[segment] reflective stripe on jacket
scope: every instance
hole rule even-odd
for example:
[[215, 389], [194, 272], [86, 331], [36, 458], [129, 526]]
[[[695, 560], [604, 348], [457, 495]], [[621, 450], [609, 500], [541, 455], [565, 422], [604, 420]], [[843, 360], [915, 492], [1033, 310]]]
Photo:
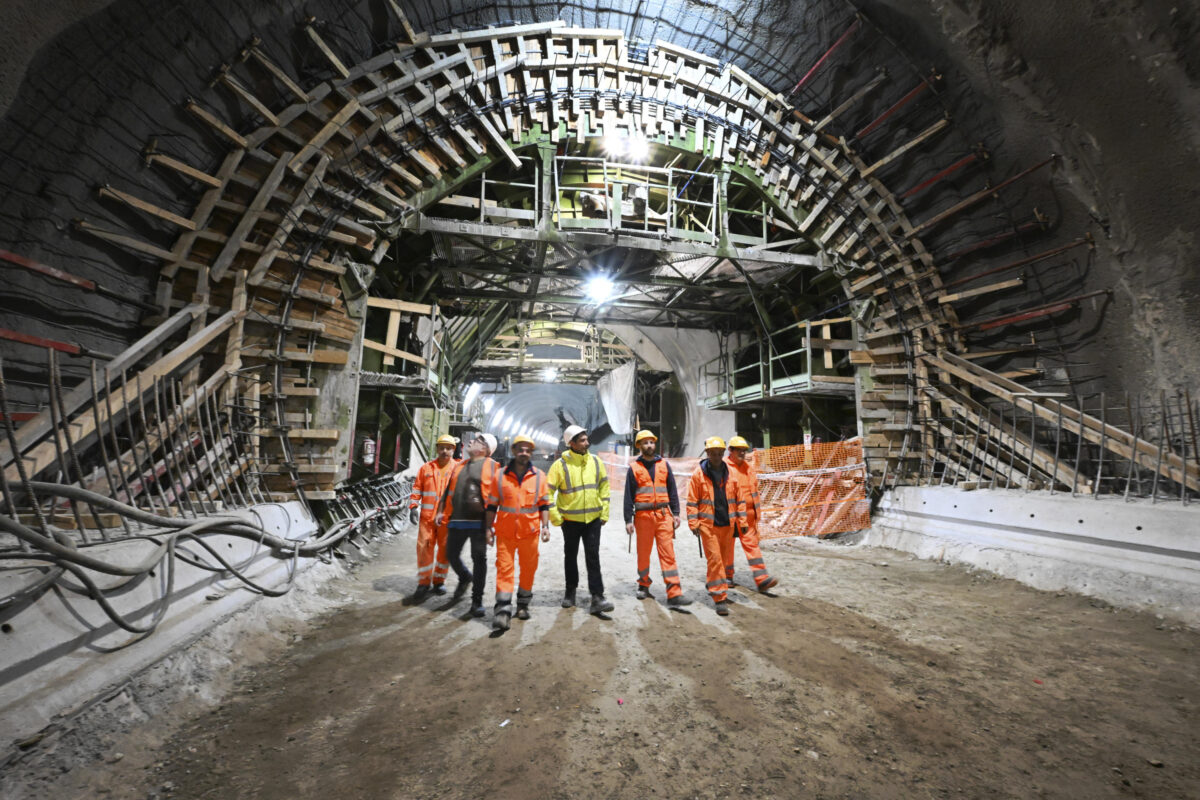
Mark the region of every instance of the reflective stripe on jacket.
[[604, 464], [595, 455], [589, 454], [580, 455], [568, 449], [550, 468], [547, 479], [551, 497], [550, 518], [553, 525], [560, 526], [564, 520], [586, 523], [598, 518], [607, 523], [609, 516], [609, 483]]
[[756, 469], [747, 459], [740, 466], [735, 464], [732, 459], [727, 456], [725, 461], [730, 471], [737, 479], [740, 486], [742, 499], [744, 498], [747, 523], [753, 525], [760, 515], [760, 503], [759, 486]]
[[[710, 530], [714, 525], [714, 503], [715, 495], [712, 482], [704, 469], [707, 459], [703, 459], [690, 476], [686, 497], [686, 505], [689, 529]], [[725, 469], [725, 488], [730, 524], [745, 527], [745, 510], [739, 483], [732, 469]]]
[[669, 465], [660, 458], [654, 461], [655, 468], [653, 478], [641, 460], [636, 460], [629, 466], [629, 473], [632, 478], [634, 509], [635, 517], [638, 512], [655, 512], [671, 508], [669, 486], [672, 477]]
[[545, 473], [531, 465], [519, 481], [511, 465], [502, 470], [496, 483], [496, 490], [489, 503], [489, 508], [494, 508], [497, 512], [494, 523], [495, 535], [520, 539], [540, 535], [540, 510], [549, 508], [549, 499]]
[[428, 522], [434, 518], [437, 504], [446, 487], [457, 462], [452, 458], [444, 468], [440, 468], [435, 460], [427, 462], [421, 466], [414, 481], [409, 505], [409, 509], [420, 508], [420, 520]]
[[[444, 513], [443, 525], [447, 525], [453, 515], [453, 498], [459, 476], [470, 462], [469, 459], [456, 464], [444, 490], [437, 510]], [[494, 483], [500, 465], [493, 459], [485, 457], [481, 478], [481, 497], [486, 507], [495, 490]]]

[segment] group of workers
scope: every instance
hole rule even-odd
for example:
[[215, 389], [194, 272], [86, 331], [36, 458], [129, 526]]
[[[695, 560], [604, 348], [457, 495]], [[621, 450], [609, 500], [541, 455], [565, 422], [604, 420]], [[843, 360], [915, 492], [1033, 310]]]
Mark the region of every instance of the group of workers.
[[[492, 627], [507, 631], [513, 618], [529, 619], [540, 542], [549, 542], [551, 524], [562, 529], [566, 588], [560, 606], [574, 607], [579, 584], [578, 549], [583, 545], [591, 614], [603, 614], [615, 608], [606, 597], [599, 556], [601, 529], [610, 517], [610, 487], [605, 464], [591, 452], [587, 430], [573, 424], [564, 431], [566, 449], [545, 473], [532, 464], [536, 442], [521, 435], [511, 441], [512, 457], [504, 467], [491, 458], [498, 442], [492, 434], [478, 433], [468, 442], [465, 459], [454, 459], [457, 440], [445, 434], [436, 441], [437, 457], [421, 466], [413, 485], [410, 506], [411, 521], [418, 525], [418, 587], [411, 600], [418, 603], [430, 594], [446, 594], [445, 581], [450, 567], [458, 577], [455, 600], [471, 591], [471, 615], [483, 618], [488, 546], [496, 546], [496, 596]], [[751, 446], [737, 435], [727, 444], [717, 436], [705, 441], [705, 455], [689, 479], [685, 500], [687, 526], [700, 541], [707, 567], [706, 588], [720, 616], [729, 615], [728, 589], [734, 584], [734, 539], [741, 541], [757, 591], [766, 592], [778, 582], [768, 574], [758, 542], [759, 492], [755, 468], [746, 458]], [[651, 598], [650, 555], [656, 548], [669, 607], [677, 610], [692, 603], [683, 594], [673, 543], [682, 519], [675, 480], [670, 464], [657, 453], [657, 437], [643, 429], [634, 438], [639, 454], [627, 470], [623, 510], [627, 533], [637, 538], [637, 599]], [[469, 541], [473, 569], [468, 570], [461, 557], [462, 547]]]

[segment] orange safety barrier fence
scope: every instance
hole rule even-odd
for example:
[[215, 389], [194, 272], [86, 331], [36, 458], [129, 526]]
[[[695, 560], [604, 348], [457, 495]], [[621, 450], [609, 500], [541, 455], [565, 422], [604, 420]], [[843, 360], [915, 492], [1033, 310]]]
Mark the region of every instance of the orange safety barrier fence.
[[[761, 539], [803, 536], [825, 537], [838, 533], [860, 530], [870, 527], [870, 502], [866, 495], [866, 466], [863, 460], [861, 438], [846, 441], [777, 447], [756, 450], [749, 456], [758, 473], [761, 514], [757, 524]], [[597, 456], [605, 463], [610, 482], [613, 515], [619, 516], [627, 467], [632, 459], [609, 452], [596, 452]], [[675, 476], [682, 506], [688, 480], [700, 462], [699, 458], [668, 458]]]

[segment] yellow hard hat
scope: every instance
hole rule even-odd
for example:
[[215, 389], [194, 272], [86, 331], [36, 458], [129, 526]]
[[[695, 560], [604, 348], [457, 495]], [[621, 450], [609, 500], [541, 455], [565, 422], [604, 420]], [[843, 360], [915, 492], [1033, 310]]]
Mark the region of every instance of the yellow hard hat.
[[707, 439], [704, 446], [705, 450], [716, 448], [725, 449], [726, 445], [725, 441], [719, 437], [714, 436]]
[[640, 444], [640, 442], [646, 439], [657, 441], [657, 437], [649, 430], [641, 430], [636, 434], [635, 441], [635, 445]]
[[742, 436], [736, 435], [730, 439], [727, 446], [732, 449], [734, 448], [751, 449], [751, 446]]
[[457, 439], [449, 434], [442, 434], [436, 441], [436, 445], [444, 445], [457, 446]]
[[530, 438], [522, 435], [518, 435], [512, 439], [511, 446], [514, 450], [518, 444], [527, 444], [536, 449], [536, 443]]

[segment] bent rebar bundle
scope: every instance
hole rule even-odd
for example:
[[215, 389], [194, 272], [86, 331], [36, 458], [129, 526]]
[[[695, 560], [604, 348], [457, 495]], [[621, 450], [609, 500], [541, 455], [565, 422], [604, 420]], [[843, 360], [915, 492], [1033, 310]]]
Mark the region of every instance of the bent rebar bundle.
[[[222, 395], [227, 381], [219, 378], [187, 390], [183, 380], [155, 381], [146, 393], [140, 385], [132, 388], [122, 374], [119, 386], [107, 375], [64, 396], [56, 358], [50, 352], [50, 424], [39, 444], [25, 429], [25, 443], [17, 436], [0, 364], [0, 420], [7, 452], [19, 454], [0, 470], [0, 571], [13, 575], [18, 586], [0, 597], [0, 616], [13, 617], [52, 589], [91, 598], [115, 626], [134, 634], [153, 632], [168, 612], [179, 562], [238, 581], [247, 589], [266, 596], [281, 596], [292, 588], [300, 558], [321, 558], [344, 555], [338, 547], [372, 540], [375, 531], [396, 530], [392, 516], [406, 505], [409, 486], [396, 475], [385, 475], [344, 487], [327, 506], [329, 522], [302, 539], [268, 532], [259, 509], [275, 504], [260, 489], [252, 436], [256, 420], [244, 411], [236, 397]], [[121, 614], [110, 599], [149, 577], [159, 577], [162, 586], [149, 610], [136, 614]], [[272, 587], [249, 575], [248, 568], [261, 548], [289, 564], [287, 581]], [[255, 542], [255, 552], [245, 564], [236, 564], [213, 545], [217, 536]], [[91, 401], [90, 412], [71, 418], [75, 395]], [[54, 459], [38, 456], [50, 439]], [[139, 548], [137, 560], [125, 559], [129, 548]]]

